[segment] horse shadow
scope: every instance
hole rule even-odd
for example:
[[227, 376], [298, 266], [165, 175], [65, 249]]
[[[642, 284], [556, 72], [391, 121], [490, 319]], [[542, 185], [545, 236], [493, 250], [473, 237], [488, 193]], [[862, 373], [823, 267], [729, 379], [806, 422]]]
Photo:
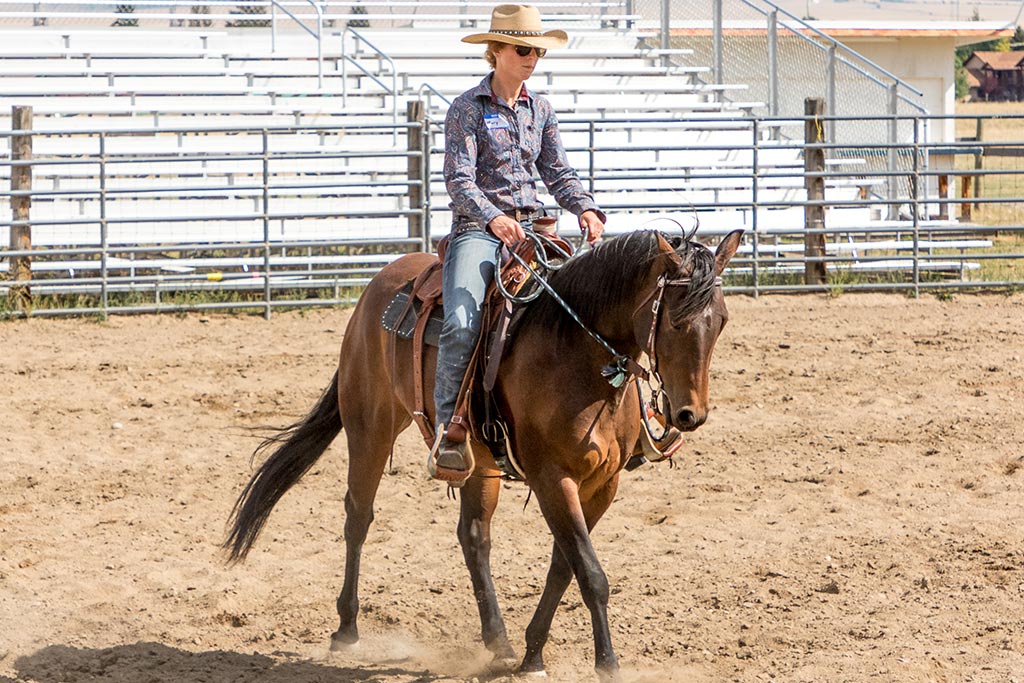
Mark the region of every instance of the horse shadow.
[[79, 683], [99, 681], [118, 683], [222, 683], [257, 680], [262, 683], [360, 683], [385, 679], [392, 676], [427, 683], [431, 681], [450, 678], [423, 669], [405, 668], [393, 662], [357, 667], [336, 666], [311, 660], [280, 659], [256, 653], [249, 654], [220, 650], [192, 652], [153, 642], [138, 643], [104, 648], [80, 648], [64, 645], [47, 646], [32, 654], [17, 658], [14, 663], [16, 679], [0, 676], [0, 683], [31, 681], [35, 683]]

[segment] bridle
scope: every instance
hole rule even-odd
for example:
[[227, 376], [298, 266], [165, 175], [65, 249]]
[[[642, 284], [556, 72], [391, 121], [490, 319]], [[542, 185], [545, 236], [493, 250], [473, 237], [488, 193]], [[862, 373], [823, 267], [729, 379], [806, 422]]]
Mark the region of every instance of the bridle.
[[[619, 353], [599, 334], [586, 325], [572, 308], [531, 265], [512, 249], [510, 256], [525, 268], [541, 287], [528, 297], [517, 297], [504, 289], [497, 278], [500, 293], [511, 302], [525, 303], [536, 298], [542, 290], [548, 292], [554, 299], [576, 322], [583, 330], [612, 355], [613, 361], [601, 369], [602, 376], [616, 389], [620, 388], [632, 377], [636, 383], [640, 411], [644, 428], [654, 442], [659, 442], [670, 433], [667, 421], [660, 435], [656, 434], [647, 411], [648, 405], [658, 414], [664, 396], [663, 381], [658, 371], [657, 336], [666, 289], [670, 287], [687, 287], [693, 284], [693, 277], [670, 278], [664, 273], [659, 276], [654, 291], [639, 304], [630, 317], [633, 322], [650, 301], [651, 320], [646, 341], [640, 350], [648, 356], [650, 368], [645, 368], [635, 359], [628, 355]], [[528, 231], [527, 235], [535, 241], [541, 254], [543, 237]], [[651, 395], [651, 401], [646, 403], [641, 382], [645, 382]], [[541, 268], [548, 271], [555, 270], [560, 266], [552, 267], [541, 257]], [[711, 286], [722, 287], [722, 277], [716, 276]], [[671, 458], [670, 454], [663, 457]]]
[[[631, 317], [634, 318], [645, 305], [651, 300], [651, 321], [644, 351], [650, 360], [650, 369], [644, 379], [648, 380], [654, 377], [660, 385], [661, 380], [657, 370], [657, 361], [656, 342], [662, 304], [666, 288], [672, 286], [687, 287], [691, 285], [694, 280], [690, 277], [671, 279], [664, 274], [659, 277], [656, 289], [637, 308]], [[722, 281], [721, 277], [715, 277], [713, 286], [722, 287]]]
[[[599, 334], [586, 325], [574, 310], [532, 266], [513, 249], [509, 253], [528, 272], [541, 287], [528, 297], [518, 297], [508, 291], [501, 285], [500, 278], [496, 278], [499, 291], [506, 299], [515, 303], [527, 303], [535, 299], [543, 289], [570, 315], [583, 330], [612, 355], [613, 359], [611, 363], [602, 367], [601, 374], [614, 388], [620, 388], [631, 376], [648, 383], [654, 397], [660, 397], [662, 382], [657, 370], [656, 336], [666, 287], [689, 286], [693, 281], [691, 277], [670, 279], [665, 273], [658, 277], [656, 289], [632, 312], [631, 321], [651, 300], [651, 322], [646, 345], [642, 350], [650, 360], [650, 370], [644, 367], [635, 359], [628, 355], [619, 353]], [[527, 237], [535, 242], [542, 269], [549, 272], [558, 269], [562, 265], [550, 264], [543, 256], [543, 246], [547, 238], [532, 231], [526, 231]], [[713, 286], [722, 286], [722, 277], [715, 277]], [[653, 378], [658, 384], [657, 391], [650, 385]], [[499, 245], [498, 259], [502, 253]]]
[[[637, 390], [643, 422], [645, 427], [654, 440], [661, 440], [668, 432], [667, 425], [660, 436], [654, 433], [647, 413], [641, 385], [641, 379], [646, 383], [651, 395], [650, 406], [660, 414], [661, 399], [664, 394], [664, 384], [658, 370], [657, 347], [657, 335], [666, 288], [674, 286], [683, 287], [690, 286], [694, 280], [690, 277], [671, 279], [665, 273], [659, 277], [656, 288], [637, 308], [630, 318], [634, 319], [650, 300], [651, 322], [643, 351], [647, 354], [650, 368], [636, 376]], [[713, 283], [715, 287], [722, 287], [722, 277], [716, 276]]]

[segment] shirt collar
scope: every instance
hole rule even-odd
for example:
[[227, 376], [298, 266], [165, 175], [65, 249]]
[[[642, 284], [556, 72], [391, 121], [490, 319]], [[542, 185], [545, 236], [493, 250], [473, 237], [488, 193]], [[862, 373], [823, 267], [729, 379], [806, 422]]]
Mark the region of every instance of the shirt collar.
[[[491, 87], [491, 79], [494, 74], [493, 71], [486, 76], [482, 80], [472, 91], [473, 97], [486, 97], [496, 101], [496, 98]], [[524, 83], [521, 88], [518, 99], [529, 102], [532, 98], [532, 93], [529, 91]]]

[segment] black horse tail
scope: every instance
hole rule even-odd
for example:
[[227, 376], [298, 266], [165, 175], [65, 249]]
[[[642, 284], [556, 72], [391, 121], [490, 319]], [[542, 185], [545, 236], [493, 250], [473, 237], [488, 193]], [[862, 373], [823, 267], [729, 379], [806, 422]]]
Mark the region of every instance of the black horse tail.
[[234, 563], [245, 559], [263, 528], [273, 508], [285, 493], [302, 478], [323, 454], [343, 427], [338, 406], [338, 376], [336, 372], [330, 386], [326, 389], [316, 405], [304, 419], [268, 438], [254, 451], [254, 457], [273, 446], [277, 447], [254, 474], [237, 500], [229, 518], [230, 532], [222, 547], [229, 552], [228, 562]]

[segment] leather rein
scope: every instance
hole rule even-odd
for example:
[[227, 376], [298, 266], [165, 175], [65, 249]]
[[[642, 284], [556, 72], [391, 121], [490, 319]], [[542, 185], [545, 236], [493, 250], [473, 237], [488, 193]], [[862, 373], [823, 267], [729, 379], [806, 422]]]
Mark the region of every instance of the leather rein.
[[[660, 398], [663, 393], [663, 382], [658, 371], [657, 351], [656, 344], [665, 292], [668, 287], [684, 287], [692, 285], [692, 277], [670, 278], [664, 274], [659, 276], [655, 290], [631, 313], [631, 321], [650, 303], [651, 321], [643, 353], [648, 354], [650, 369], [644, 368], [636, 359], [618, 352], [599, 334], [587, 326], [572, 308], [531, 265], [514, 250], [506, 250], [535, 280], [580, 326], [583, 330], [612, 355], [612, 363], [602, 367], [601, 373], [613, 387], [619, 388], [631, 377], [635, 379], [640, 412], [644, 428], [651, 439], [657, 442], [665, 438], [670, 431], [667, 421], [660, 434], [656, 434], [647, 411], [648, 404], [660, 414]], [[542, 255], [545, 236], [528, 231], [527, 235], [536, 243], [541, 268], [548, 272], [556, 270], [562, 266], [547, 263]], [[534, 300], [541, 292], [540, 288], [528, 297], [517, 297], [503, 288], [498, 278], [499, 291], [510, 302], [523, 303]], [[645, 402], [641, 382], [646, 382], [651, 395], [651, 404]], [[722, 277], [716, 276], [712, 286], [722, 287]], [[671, 452], [660, 459], [671, 458]], [[502, 255], [499, 247], [499, 264]]]
[[[651, 379], [657, 381], [659, 388], [656, 393], [661, 394], [661, 378], [657, 371], [656, 339], [663, 299], [667, 287], [692, 285], [691, 277], [672, 279], [663, 274], [659, 277], [656, 289], [637, 308], [631, 316], [631, 320], [652, 299], [651, 310], [652, 318], [646, 345], [644, 349], [650, 360], [651, 370], [646, 369], [635, 359], [628, 355], [619, 353], [599, 334], [586, 325], [572, 308], [531, 265], [514, 250], [506, 252], [532, 275], [541, 288], [549, 293], [555, 300], [577, 323], [590, 336], [611, 354], [613, 358], [612, 363], [603, 367], [601, 371], [606, 380], [615, 388], [621, 387], [631, 376], [646, 381], [650, 387]], [[543, 254], [543, 243], [547, 241], [546, 237], [531, 231], [526, 231], [528, 238], [534, 241], [538, 247], [537, 254]], [[517, 303], [534, 300], [540, 293], [539, 289], [527, 300], [520, 299], [505, 290], [499, 283], [499, 290], [505, 298]], [[557, 270], [561, 265], [553, 267], [541, 257], [543, 267], [547, 270]], [[712, 285], [721, 287], [722, 283], [721, 277], [716, 277]], [[501, 252], [499, 246], [499, 260]]]

